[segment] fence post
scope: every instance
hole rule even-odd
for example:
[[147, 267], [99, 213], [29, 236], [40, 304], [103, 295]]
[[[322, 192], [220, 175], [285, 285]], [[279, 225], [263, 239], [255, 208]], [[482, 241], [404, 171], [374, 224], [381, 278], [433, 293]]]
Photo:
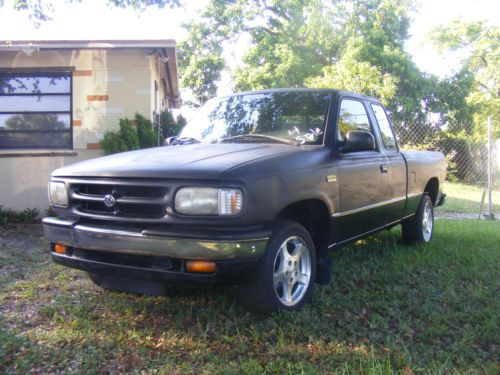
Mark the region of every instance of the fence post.
[[492, 183], [493, 185], [492, 176], [492, 134], [491, 117], [488, 117], [488, 211], [484, 218], [489, 219], [494, 219], [495, 217], [492, 211]]

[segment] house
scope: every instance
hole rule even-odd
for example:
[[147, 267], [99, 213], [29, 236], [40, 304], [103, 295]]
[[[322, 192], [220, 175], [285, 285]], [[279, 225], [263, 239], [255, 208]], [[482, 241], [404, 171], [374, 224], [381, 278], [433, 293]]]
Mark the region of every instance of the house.
[[50, 173], [58, 167], [99, 156], [101, 152], [99, 143], [106, 131], [117, 130], [120, 118], [133, 118], [136, 112], [152, 120], [164, 109], [180, 107], [180, 99], [177, 72], [175, 40], [140, 40], [62, 41], [0, 41], [0, 206], [17, 210], [29, 208], [47, 209], [49, 204], [46, 191]]

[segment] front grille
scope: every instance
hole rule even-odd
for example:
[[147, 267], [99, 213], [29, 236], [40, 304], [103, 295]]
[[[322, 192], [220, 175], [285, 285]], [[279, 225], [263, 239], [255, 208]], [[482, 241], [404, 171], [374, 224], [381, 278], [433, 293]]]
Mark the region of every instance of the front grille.
[[98, 180], [94, 181], [69, 181], [70, 200], [70, 204], [74, 212], [79, 215], [85, 217], [108, 219], [139, 219], [151, 221], [161, 221], [166, 215], [171, 189], [163, 184], [155, 182], [147, 183], [140, 181], [127, 181]]
[[106, 184], [97, 184], [88, 183], [84, 184], [73, 184], [74, 190], [82, 194], [91, 195], [103, 196], [110, 193], [110, 190], [115, 191], [118, 196], [128, 197], [149, 198], [162, 198], [165, 194], [165, 190], [163, 187], [153, 186], [133, 186]]

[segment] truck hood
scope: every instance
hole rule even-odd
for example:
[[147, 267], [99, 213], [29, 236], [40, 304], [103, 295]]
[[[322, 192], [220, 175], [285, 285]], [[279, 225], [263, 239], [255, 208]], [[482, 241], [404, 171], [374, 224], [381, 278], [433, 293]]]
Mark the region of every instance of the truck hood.
[[196, 144], [153, 148], [121, 153], [89, 160], [60, 168], [51, 173], [53, 177], [110, 177], [159, 178], [193, 178], [218, 179], [225, 171], [253, 161], [285, 154], [300, 152], [303, 148], [289, 145], [273, 144]]

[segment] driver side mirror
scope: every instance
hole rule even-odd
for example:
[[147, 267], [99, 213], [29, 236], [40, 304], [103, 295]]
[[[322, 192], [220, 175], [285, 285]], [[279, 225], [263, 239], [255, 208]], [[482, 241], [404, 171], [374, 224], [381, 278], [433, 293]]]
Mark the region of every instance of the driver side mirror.
[[370, 132], [357, 130], [351, 130], [346, 133], [345, 140], [342, 145], [341, 148], [342, 153], [346, 153], [366, 151], [373, 151], [375, 148], [375, 140], [373, 136]]

